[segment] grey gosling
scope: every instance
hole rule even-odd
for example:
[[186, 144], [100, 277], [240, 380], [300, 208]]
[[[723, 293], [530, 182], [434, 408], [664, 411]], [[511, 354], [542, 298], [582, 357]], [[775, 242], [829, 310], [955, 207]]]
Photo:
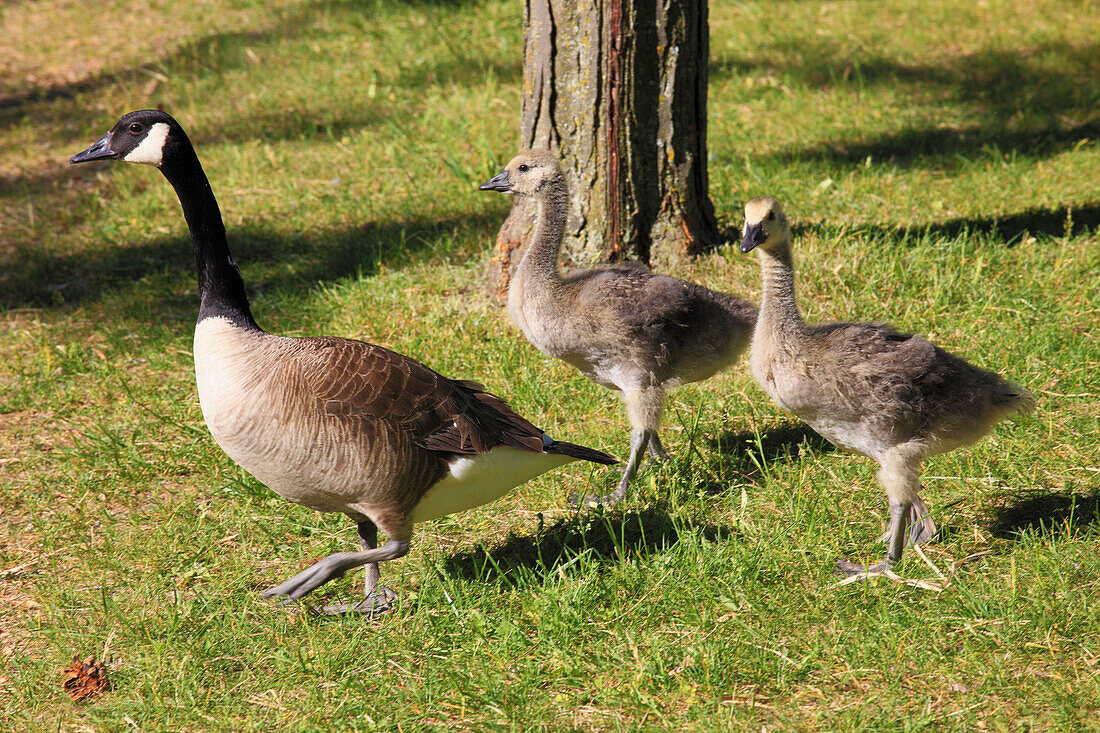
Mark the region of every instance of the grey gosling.
[[[253, 319], [240, 273], [230, 253], [219, 208], [191, 142], [175, 119], [160, 111], [143, 110], [124, 115], [103, 138], [70, 159], [71, 164], [111, 159], [157, 166], [179, 196], [193, 244], [201, 299], [194, 339], [194, 359], [201, 411], [215, 441], [236, 463], [287, 500], [324, 512], [343, 512], [357, 523], [361, 552], [335, 552], [262, 594], [294, 601], [355, 567], [366, 566], [365, 599], [358, 603], [324, 608], [326, 613], [382, 613], [390, 608], [394, 593], [380, 584], [378, 562], [393, 560], [408, 553], [414, 523], [488, 503], [531, 478], [577, 459], [612, 465], [616, 460], [605, 453], [550, 438], [475, 382], [448, 379], [411, 358], [369, 343], [337, 337], [289, 338], [265, 333]], [[386, 543], [376, 548], [377, 530], [387, 535]]]
[[731, 365], [748, 346], [758, 312], [750, 303], [671, 277], [653, 274], [639, 266], [621, 265], [561, 274], [557, 264], [569, 208], [569, 191], [557, 157], [545, 150], [532, 150], [517, 155], [504, 170], [479, 188], [537, 200], [537, 221], [533, 237], [512, 278], [507, 301], [508, 314], [532, 344], [542, 352], [572, 365], [595, 383], [621, 394], [632, 429], [628, 462], [618, 486], [609, 496], [585, 496], [582, 503], [611, 505], [623, 499], [646, 451], [655, 459], [668, 458], [658, 434], [667, 391], [685, 383], [703, 380]]
[[885, 560], [868, 568], [839, 559], [836, 569], [847, 576], [887, 570], [900, 560], [905, 545], [930, 540], [937, 530], [918, 494], [922, 459], [974, 443], [987, 434], [999, 420], [1035, 409], [1033, 394], [991, 372], [976, 367], [917, 336], [901, 334], [886, 325], [874, 323], [831, 323], [806, 326], [796, 306], [789, 223], [776, 199], [756, 198], [746, 204], [741, 252], [759, 251], [763, 283], [761, 308], [752, 343], [750, 359], [753, 376], [778, 405], [796, 415], [838, 447], [875, 459], [881, 466], [878, 477], [888, 496], [890, 512]]

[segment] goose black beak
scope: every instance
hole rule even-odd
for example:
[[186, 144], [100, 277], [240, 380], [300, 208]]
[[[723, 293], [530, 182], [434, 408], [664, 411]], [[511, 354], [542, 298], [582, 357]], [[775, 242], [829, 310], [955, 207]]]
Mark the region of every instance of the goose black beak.
[[112, 134], [108, 133], [83, 151], [72, 156], [69, 159], [70, 164], [74, 164], [105, 159], [114, 159], [118, 157], [117, 153], [110, 148], [111, 135]]
[[746, 224], [744, 231], [744, 236], [740, 246], [741, 253], [748, 253], [767, 239], [767, 234], [762, 224], [750, 225]]
[[510, 194], [513, 193], [507, 170], [505, 170], [495, 176], [488, 181], [479, 186], [479, 190], [488, 191], [496, 191]]

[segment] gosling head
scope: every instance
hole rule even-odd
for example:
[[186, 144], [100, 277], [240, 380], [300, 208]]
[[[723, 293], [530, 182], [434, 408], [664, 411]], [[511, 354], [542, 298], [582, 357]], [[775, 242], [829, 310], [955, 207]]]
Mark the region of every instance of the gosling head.
[[503, 171], [479, 186], [479, 190], [490, 190], [518, 196], [536, 196], [548, 186], [562, 182], [563, 176], [557, 157], [549, 151], [536, 149], [523, 152], [512, 159]]
[[175, 148], [185, 143], [187, 139], [178, 123], [168, 114], [155, 110], [140, 110], [127, 114], [117, 121], [107, 134], [83, 151], [72, 156], [68, 161], [72, 164], [101, 160], [121, 160], [126, 162], [146, 164], [160, 167]]
[[747, 253], [759, 246], [767, 251], [789, 239], [789, 224], [777, 200], [768, 196], [751, 199], [745, 206], [745, 222], [743, 230], [743, 238], [740, 248], [743, 253]]

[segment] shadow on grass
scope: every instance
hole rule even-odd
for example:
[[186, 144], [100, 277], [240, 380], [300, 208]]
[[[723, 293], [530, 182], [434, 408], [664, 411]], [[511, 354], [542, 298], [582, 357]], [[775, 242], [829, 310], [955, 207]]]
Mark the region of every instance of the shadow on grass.
[[[950, 166], [961, 158], [1003, 158], [1008, 153], [1043, 156], [1069, 149], [1098, 136], [1100, 125], [1094, 111], [1100, 100], [1100, 44], [1045, 43], [1023, 48], [987, 48], [961, 55], [943, 55], [933, 63], [907, 64], [883, 57], [869, 48], [853, 48], [848, 39], [826, 37], [814, 40], [800, 38], [763, 49], [756, 55], [712, 60], [711, 74], [717, 79], [739, 76], [780, 76], [811, 87], [845, 89], [857, 94], [880, 87], [906, 90], [923, 104], [950, 105], [970, 111], [975, 123], [953, 128], [914, 127], [869, 138], [859, 136], [806, 147], [793, 147], [775, 154], [778, 160], [827, 159], [850, 165], [885, 161], [904, 166]], [[771, 93], [767, 85], [760, 86], [761, 94]]]
[[1088, 494], [1066, 493], [1047, 493], [1014, 497], [994, 512], [989, 528], [993, 536], [1004, 539], [1020, 539], [1022, 535], [1031, 533], [1050, 535], [1072, 535], [1081, 530], [1100, 529], [1100, 491], [1094, 490]]
[[1031, 209], [1011, 215], [975, 218], [959, 218], [923, 226], [895, 229], [895, 235], [902, 240], [915, 231], [928, 234], [937, 238], [954, 239], [966, 234], [994, 236], [1009, 245], [1017, 244], [1026, 234], [1062, 237], [1094, 231], [1100, 227], [1100, 204], [1092, 204], [1078, 208]]
[[700, 532], [708, 541], [717, 541], [733, 534], [733, 528], [709, 525], [695, 526], [672, 517], [663, 507], [657, 506], [623, 513], [615, 511], [602, 512], [598, 510], [560, 520], [530, 536], [511, 536], [500, 546], [490, 549], [480, 547], [458, 553], [444, 560], [444, 569], [449, 575], [476, 581], [502, 580], [515, 585], [521, 576], [533, 577], [539, 582], [576, 563], [612, 564], [666, 550], [677, 542], [684, 533]]
[[[939, 222], [897, 226], [888, 222], [861, 224], [855, 231], [866, 233], [900, 245], [929, 240], [951, 241], [964, 237], [986, 237], [1011, 247], [1019, 244], [1026, 234], [1059, 238], [1093, 232], [1100, 228], [1100, 202], [1074, 207], [1034, 208], [1012, 214], [971, 218], [957, 218]], [[826, 223], [794, 224], [792, 230], [795, 237], [811, 232], [827, 237], [836, 235], [836, 224]]]
[[[88, 118], [86, 106], [78, 103], [89, 95], [131, 97], [148, 98], [156, 92], [142, 91], [155, 79], [223, 77], [243, 68], [262, 76], [264, 67], [256, 62], [257, 52], [286, 55], [286, 43], [315, 33], [314, 19], [338, 11], [369, 28], [379, 23], [377, 4], [319, 0], [304, 3], [292, 12], [285, 13], [262, 28], [206, 34], [200, 30], [167, 52], [151, 52], [143, 63], [119, 67], [65, 83], [27, 84], [20, 79], [22, 90], [0, 97], [0, 130], [32, 119], [35, 125], [77, 131], [75, 126]], [[389, 120], [389, 103], [367, 99], [365, 95], [332, 99], [315, 93], [310, 106], [270, 111], [270, 103], [229, 116], [222, 129], [193, 130], [191, 135], [194, 142], [302, 139], [320, 135], [338, 137], [345, 132]], [[426, 37], [445, 46], [446, 52], [434, 52], [429, 44], [419, 48], [426, 56], [416, 59], [406, 51], [392, 60], [399, 73], [393, 85], [409, 94], [410, 99], [419, 99], [413, 89], [434, 83], [475, 84], [488, 73], [512, 83], [521, 80], [523, 67], [518, 59], [508, 63], [492, 62], [473, 52], [465, 53], [461, 44], [450, 44], [443, 35]], [[466, 0], [406, 0], [406, 6], [459, 7]], [[308, 68], [312, 59], [302, 56], [301, 67]], [[93, 140], [106, 130], [89, 130]], [[129, 110], [119, 109], [118, 116]]]
[[1040, 124], [1022, 129], [1008, 129], [993, 121], [983, 125], [973, 125], [960, 128], [906, 129], [869, 140], [840, 140], [814, 146], [784, 150], [773, 155], [775, 159], [785, 163], [800, 160], [831, 160], [848, 165], [860, 165], [869, 159], [873, 162], [911, 165], [944, 164], [957, 160], [973, 158], [1006, 158], [1010, 152], [1034, 156], [1049, 156], [1075, 147], [1100, 135], [1100, 121], [1076, 125]]
[[[716, 473], [729, 475], [736, 480], [760, 483], [763, 467], [777, 462], [790, 462], [798, 459], [804, 449], [814, 453], [834, 452], [835, 446], [803, 423], [784, 423], [760, 433], [749, 431], [730, 431], [708, 441], [710, 448], [721, 455], [721, 461], [710, 467]], [[705, 488], [710, 494], [728, 491], [731, 481], [725, 481]]]
[[[381, 262], [389, 264], [415, 258], [437, 241], [466, 232], [494, 231], [500, 217], [488, 214], [473, 217], [399, 222], [382, 225], [369, 224], [335, 232], [312, 232], [287, 236], [257, 229], [237, 228], [229, 231], [230, 246], [237, 258], [250, 294], [262, 288], [294, 284], [308, 284], [351, 276], [376, 274]], [[0, 261], [0, 309], [80, 304], [97, 299], [105, 292], [127, 288], [148, 275], [193, 274], [195, 267], [189, 238], [169, 235], [131, 246], [59, 255], [33, 252], [17, 252], [8, 262]], [[197, 297], [190, 294], [176, 294], [190, 301]]]

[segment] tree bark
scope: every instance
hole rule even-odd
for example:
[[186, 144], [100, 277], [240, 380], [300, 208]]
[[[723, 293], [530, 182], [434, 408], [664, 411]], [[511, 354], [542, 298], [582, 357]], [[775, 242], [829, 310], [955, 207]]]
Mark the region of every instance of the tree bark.
[[[706, 0], [596, 0], [590, 4], [567, 0], [525, 0], [524, 96], [521, 116], [520, 149], [547, 148], [559, 153], [572, 196], [563, 257], [579, 265], [630, 259], [657, 265], [694, 256], [721, 240], [708, 193], [706, 141], [707, 64], [709, 39]], [[489, 271], [490, 292], [503, 303], [511, 274], [533, 230], [534, 205], [518, 198], [500, 231]]]

